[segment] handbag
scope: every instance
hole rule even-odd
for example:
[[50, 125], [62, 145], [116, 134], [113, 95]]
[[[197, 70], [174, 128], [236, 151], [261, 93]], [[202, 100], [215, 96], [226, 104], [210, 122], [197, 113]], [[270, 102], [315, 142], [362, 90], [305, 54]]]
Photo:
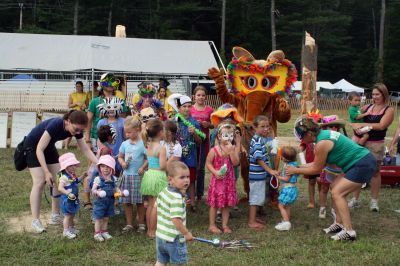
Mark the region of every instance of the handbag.
[[15, 168], [17, 171], [21, 171], [27, 168], [27, 151], [24, 147], [24, 142], [26, 137], [24, 137], [24, 138], [17, 146], [15, 150], [14, 157], [14, 162]]

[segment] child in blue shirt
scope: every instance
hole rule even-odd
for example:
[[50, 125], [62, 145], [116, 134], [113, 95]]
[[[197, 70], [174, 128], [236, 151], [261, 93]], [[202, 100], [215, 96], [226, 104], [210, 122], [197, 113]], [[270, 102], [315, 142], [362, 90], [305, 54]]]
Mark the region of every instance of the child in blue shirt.
[[296, 184], [298, 175], [286, 175], [285, 171], [286, 165], [294, 167], [297, 167], [298, 165], [296, 161], [297, 152], [295, 148], [288, 146], [283, 146], [282, 149], [282, 158], [285, 163], [285, 165], [282, 170], [281, 175], [278, 176], [278, 179], [281, 183], [281, 190], [278, 199], [279, 203], [278, 205], [282, 218], [282, 222], [276, 225], [274, 228], [280, 231], [287, 231], [291, 229], [290, 216], [290, 205], [294, 203], [297, 198], [298, 194], [298, 190], [295, 184]]
[[255, 134], [250, 142], [249, 157], [250, 166], [249, 167], [249, 185], [250, 189], [249, 196], [249, 215], [248, 226], [253, 229], [260, 229], [264, 228], [263, 222], [256, 217], [257, 210], [257, 206], [263, 206], [265, 202], [266, 186], [267, 179], [273, 175], [278, 175], [277, 171], [271, 169], [269, 164], [266, 145], [268, 141], [272, 141], [272, 138], [267, 137], [270, 130], [270, 124], [268, 118], [262, 115], [260, 115], [255, 118], [254, 122]]
[[129, 190], [129, 197], [121, 198], [121, 203], [125, 204], [126, 226], [121, 230], [124, 232], [128, 232], [133, 230], [133, 204], [136, 204], [138, 217], [138, 232], [143, 233], [146, 231], [144, 219], [145, 219], [145, 209], [143, 203], [143, 198], [141, 192], [142, 177], [147, 165], [146, 150], [144, 142], [140, 137], [141, 131], [141, 122], [137, 119], [128, 116], [125, 120], [124, 125], [124, 130], [125, 134], [128, 139], [122, 143], [119, 151], [118, 160], [124, 170], [123, 171], [121, 186], [121, 190]]

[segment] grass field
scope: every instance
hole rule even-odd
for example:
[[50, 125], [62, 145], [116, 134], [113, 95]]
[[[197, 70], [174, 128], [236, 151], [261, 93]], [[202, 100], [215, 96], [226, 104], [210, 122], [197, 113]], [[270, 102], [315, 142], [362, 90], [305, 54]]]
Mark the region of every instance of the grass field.
[[[362, 208], [352, 211], [353, 224], [358, 234], [358, 240], [350, 243], [341, 243], [333, 242], [325, 235], [321, 234], [321, 228], [328, 226], [332, 221], [330, 217], [324, 220], [318, 219], [318, 209], [309, 210], [305, 208], [307, 201], [307, 181], [301, 178], [298, 184], [300, 191], [299, 198], [292, 208], [292, 219], [293, 229], [288, 232], [279, 232], [274, 229], [275, 224], [280, 221], [279, 212], [267, 208], [265, 219], [268, 225], [264, 231], [252, 231], [247, 228], [247, 204], [240, 205], [239, 211], [232, 211], [231, 226], [234, 231], [232, 235], [221, 235], [220, 238], [225, 240], [236, 239], [247, 239], [258, 247], [248, 251], [233, 251], [215, 248], [204, 244], [192, 242], [188, 244], [190, 265], [400, 265], [400, 215], [392, 211], [400, 208], [400, 194], [398, 188], [385, 188], [381, 189], [380, 213], [371, 213], [368, 208], [369, 188], [362, 192]], [[0, 186], [1, 190], [0, 213], [0, 265], [123, 265], [152, 265], [155, 261], [155, 242], [138, 233], [122, 234], [121, 230], [124, 225], [124, 219], [122, 215], [111, 218], [110, 231], [114, 239], [105, 243], [98, 243], [93, 240], [93, 226], [87, 211], [81, 210], [77, 216], [78, 228], [82, 231], [77, 240], [62, 239], [62, 227], [49, 227], [49, 231], [40, 235], [18, 230], [18, 224], [10, 223], [12, 217], [29, 218], [29, 195], [31, 184], [31, 179], [28, 171], [15, 172], [12, 162], [13, 149], [3, 149], [0, 155]], [[195, 236], [214, 238], [207, 233], [208, 219], [208, 210], [203, 202], [198, 213], [188, 213], [188, 227]], [[282, 135], [292, 136], [292, 129], [290, 123], [279, 128]], [[50, 207], [43, 196], [42, 211], [48, 212]], [[82, 162], [85, 162], [80, 151], [74, 150]], [[394, 130], [392, 125], [390, 132]]]

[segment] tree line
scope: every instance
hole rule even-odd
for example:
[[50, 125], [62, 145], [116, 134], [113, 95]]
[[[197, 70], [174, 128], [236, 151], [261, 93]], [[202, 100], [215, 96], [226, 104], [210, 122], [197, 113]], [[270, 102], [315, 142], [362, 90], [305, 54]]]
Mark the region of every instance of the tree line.
[[[400, 0], [332, 0], [328, 1], [310, 0], [201, 0], [55, 0], [2, 0], [0, 4], [0, 31], [8, 32], [113, 36], [117, 24], [126, 25], [127, 37], [162, 39], [197, 40], [213, 40], [226, 64], [232, 56], [231, 50], [233, 46], [241, 46], [247, 49], [257, 58], [265, 58], [272, 48], [271, 22], [275, 25], [276, 49], [282, 49], [286, 55], [300, 70], [301, 58], [301, 45], [306, 30], [315, 38], [318, 48], [318, 80], [335, 82], [344, 78], [359, 86], [369, 87], [377, 81], [382, 81], [392, 90], [400, 90], [400, 55], [397, 48], [400, 42]], [[378, 74], [379, 63], [378, 55], [382, 1], [386, 3], [383, 38], [382, 78]], [[221, 36], [222, 20], [224, 14], [224, 34]]]

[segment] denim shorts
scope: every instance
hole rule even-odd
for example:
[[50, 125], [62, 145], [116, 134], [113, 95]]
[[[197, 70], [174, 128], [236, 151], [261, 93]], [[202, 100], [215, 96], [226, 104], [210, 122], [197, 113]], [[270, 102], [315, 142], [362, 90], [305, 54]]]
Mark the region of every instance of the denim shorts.
[[249, 184], [250, 189], [249, 196], [249, 205], [255, 205], [260, 206], [264, 205], [266, 196], [266, 180], [262, 180], [260, 181], [250, 181]]
[[174, 241], [175, 242], [169, 242], [159, 238], [160, 237], [156, 237], [156, 239], [157, 261], [163, 264], [169, 264], [167, 263], [176, 264], [186, 264], [188, 260], [187, 253], [187, 249], [186, 242], [184, 241], [181, 242], [182, 237], [184, 240], [183, 236], [177, 236]]
[[370, 182], [372, 176], [376, 173], [377, 169], [377, 161], [375, 157], [372, 153], [369, 153], [352, 166], [344, 175], [344, 178], [356, 183], [361, 183], [361, 184]]
[[114, 216], [115, 212], [114, 211], [114, 198], [107, 197], [105, 198], [99, 199], [95, 199], [94, 203], [93, 204], [93, 216], [95, 220], [101, 219], [105, 217], [109, 217]]

